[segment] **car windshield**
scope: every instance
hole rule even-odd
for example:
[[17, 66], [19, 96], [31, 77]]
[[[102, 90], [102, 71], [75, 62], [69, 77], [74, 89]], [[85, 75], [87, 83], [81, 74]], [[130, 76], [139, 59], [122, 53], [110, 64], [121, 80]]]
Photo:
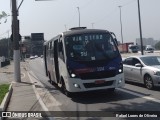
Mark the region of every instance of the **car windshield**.
[[143, 63], [148, 66], [160, 65], [160, 56], [149, 56], [145, 57], [141, 57], [140, 59], [144, 62]]
[[131, 46], [130, 49], [138, 49], [138, 46]]
[[153, 50], [153, 48], [148, 48], [148, 50]]
[[115, 43], [114, 40], [110, 34], [104, 33], [94, 33], [90, 34], [80, 34], [71, 36], [67, 36], [65, 39], [65, 43], [67, 56], [68, 57], [73, 60], [84, 61], [101, 60], [112, 59], [116, 57], [119, 53]]

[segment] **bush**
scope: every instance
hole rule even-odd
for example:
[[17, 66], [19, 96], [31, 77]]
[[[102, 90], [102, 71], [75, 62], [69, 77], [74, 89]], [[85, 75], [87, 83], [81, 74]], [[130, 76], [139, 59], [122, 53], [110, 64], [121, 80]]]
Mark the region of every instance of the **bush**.
[[8, 91], [9, 90], [9, 86], [11, 85], [8, 84], [4, 84], [0, 85], [0, 105], [1, 103], [3, 100], [3, 99]]

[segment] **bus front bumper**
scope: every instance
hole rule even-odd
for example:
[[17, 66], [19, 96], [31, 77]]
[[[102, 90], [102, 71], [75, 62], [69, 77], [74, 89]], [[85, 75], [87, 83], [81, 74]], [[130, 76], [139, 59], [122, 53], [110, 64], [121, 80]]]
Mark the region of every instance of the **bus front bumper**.
[[69, 79], [64, 82], [67, 82], [66, 87], [69, 92], [82, 92], [89, 91], [100, 90], [113, 88], [124, 87], [125, 83], [124, 82], [124, 74], [122, 73], [123, 74], [119, 74], [114, 77], [108, 78], [99, 79], [95, 79], [83, 80], [79, 78], [67, 78]]

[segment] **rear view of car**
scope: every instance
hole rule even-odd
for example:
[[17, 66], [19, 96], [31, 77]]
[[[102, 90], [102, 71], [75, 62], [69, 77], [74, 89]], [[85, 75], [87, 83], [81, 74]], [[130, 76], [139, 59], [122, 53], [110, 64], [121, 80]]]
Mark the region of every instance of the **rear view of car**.
[[154, 48], [152, 47], [147, 47], [146, 50], [147, 53], [153, 53], [154, 52]]
[[30, 56], [30, 59], [34, 59], [35, 57], [34, 56]]

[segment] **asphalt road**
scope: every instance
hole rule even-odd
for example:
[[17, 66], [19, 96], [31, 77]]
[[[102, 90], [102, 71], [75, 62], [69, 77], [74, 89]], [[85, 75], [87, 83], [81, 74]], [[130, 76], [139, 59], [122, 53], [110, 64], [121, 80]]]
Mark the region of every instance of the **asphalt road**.
[[[97, 92], [85, 93], [76, 95], [72, 98], [67, 97], [56, 87], [52, 85], [48, 82], [49, 79], [45, 76], [43, 59], [41, 58], [35, 58], [37, 59], [30, 60], [29, 63], [29, 68], [35, 75], [38, 79], [45, 87], [51, 94], [51, 95], [55, 100], [59, 102], [59, 106], [58, 107], [63, 111], [106, 111], [110, 112], [125, 111], [133, 111], [131, 112], [138, 111], [159, 111], [159, 116], [160, 114], [160, 88], [158, 88], [154, 90], [149, 90], [143, 87], [143, 85], [128, 83], [126, 83], [125, 87], [116, 89], [115, 93], [111, 94], [105, 91], [103, 92]], [[100, 120], [102, 119], [98, 119], [96, 120]], [[55, 102], [51, 103], [54, 104], [54, 103]]]

